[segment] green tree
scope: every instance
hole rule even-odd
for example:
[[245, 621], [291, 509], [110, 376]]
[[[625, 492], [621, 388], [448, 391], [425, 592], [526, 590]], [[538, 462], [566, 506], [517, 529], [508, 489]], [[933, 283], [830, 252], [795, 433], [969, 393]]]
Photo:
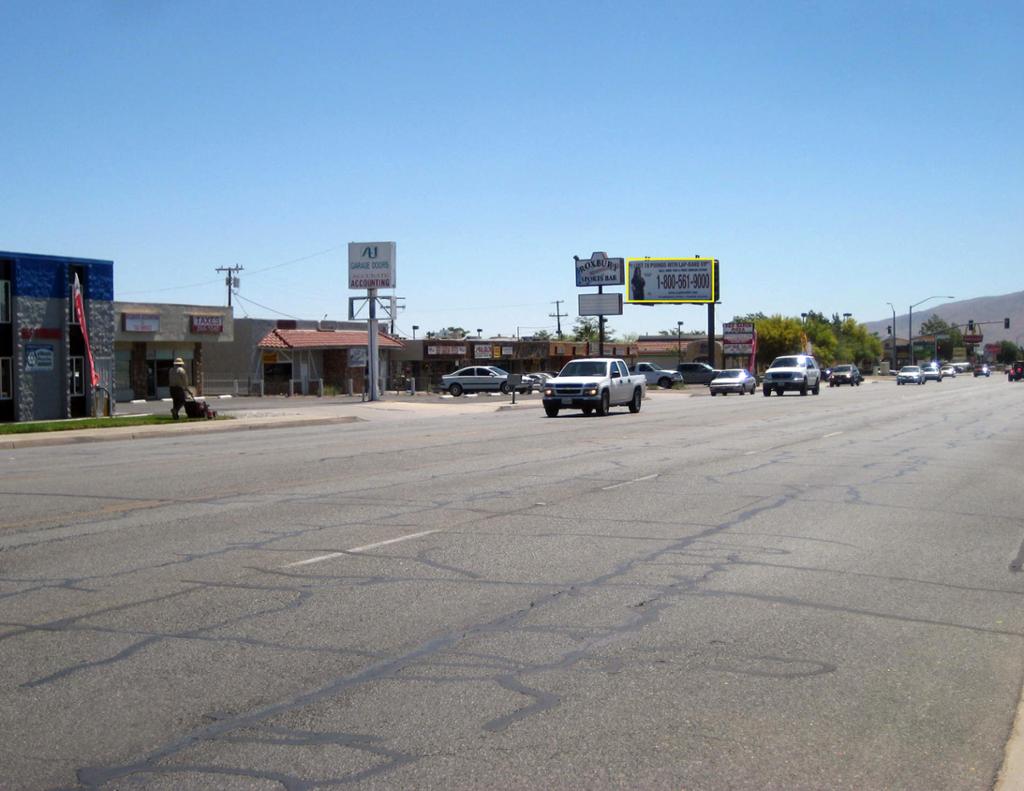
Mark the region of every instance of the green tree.
[[552, 333], [547, 330], [540, 330], [532, 334], [532, 338], [535, 340], [548, 340], [552, 339]]
[[940, 359], [948, 360], [952, 358], [954, 348], [963, 345], [963, 333], [956, 325], [951, 325], [936, 314], [932, 314], [932, 316], [920, 325], [920, 335], [945, 335], [945, 338], [939, 338], [937, 345], [938, 355]]
[[804, 333], [812, 345], [812, 350], [820, 365], [829, 366], [835, 362], [838, 345], [838, 341], [830, 319], [821, 314], [814, 311], [809, 311], [803, 325]]
[[[765, 367], [776, 357], [780, 355], [798, 353], [802, 351], [802, 343], [804, 335], [804, 328], [799, 318], [785, 317], [779, 314], [768, 316], [761, 315], [756, 321], [757, 345], [757, 356], [761, 365]], [[746, 316], [738, 321], [749, 320]]]
[[878, 337], [868, 332], [867, 327], [855, 321], [851, 318], [840, 323], [837, 338], [836, 362], [850, 362], [865, 366], [873, 365], [881, 358], [883, 349], [882, 342]]
[[639, 338], [639, 334], [635, 332], [627, 332], [620, 335], [614, 339], [617, 343], [634, 344]]
[[[578, 341], [596, 341], [599, 335], [598, 320], [596, 317], [585, 317], [581, 316], [577, 318], [573, 328], [573, 340]], [[606, 336], [609, 331], [606, 324]]]
[[1021, 358], [1022, 354], [1022, 349], [1015, 343], [1004, 339], [1000, 344], [1000, 349], [997, 355], [996, 361], [1005, 364], [1010, 364]]

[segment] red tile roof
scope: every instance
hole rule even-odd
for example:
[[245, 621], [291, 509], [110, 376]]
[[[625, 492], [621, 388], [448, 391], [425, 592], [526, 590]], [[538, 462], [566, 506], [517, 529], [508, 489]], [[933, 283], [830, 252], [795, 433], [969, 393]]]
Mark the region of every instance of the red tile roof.
[[[258, 347], [266, 349], [333, 349], [359, 347], [365, 347], [369, 344], [367, 331], [349, 330], [326, 330], [274, 329], [260, 340]], [[384, 333], [378, 333], [379, 348], [403, 348], [403, 343]]]

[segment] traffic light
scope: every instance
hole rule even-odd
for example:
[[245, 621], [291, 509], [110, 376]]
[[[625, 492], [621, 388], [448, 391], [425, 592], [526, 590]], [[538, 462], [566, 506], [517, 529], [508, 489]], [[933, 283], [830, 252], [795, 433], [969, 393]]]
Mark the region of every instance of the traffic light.
[[1004, 329], [1009, 329], [1010, 327], [1010, 321], [1009, 317], [1005, 317], [1007, 318], [1004, 318]]
[[968, 324], [967, 324], [969, 332], [973, 333], [975, 328], [974, 325], [974, 321], [972, 320], [968, 320]]
[[887, 334], [891, 336], [892, 334], [892, 327], [893, 326], [889, 325], [887, 327]]

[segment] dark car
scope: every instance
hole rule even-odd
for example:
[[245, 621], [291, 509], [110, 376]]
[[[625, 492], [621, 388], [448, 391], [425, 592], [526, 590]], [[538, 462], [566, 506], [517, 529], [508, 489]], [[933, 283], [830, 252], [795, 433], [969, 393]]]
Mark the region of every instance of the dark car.
[[830, 387], [846, 384], [853, 386], [859, 386], [863, 380], [863, 376], [856, 365], [841, 364], [836, 366], [831, 369], [831, 373], [828, 378]]
[[983, 376], [987, 378], [990, 376], [991, 371], [989, 365], [982, 363], [978, 363], [980, 364], [975, 365], [973, 371], [973, 376], [976, 377]]
[[1024, 377], [1024, 360], [1017, 360], [1012, 365], [1007, 368], [1007, 374], [1009, 381], [1021, 381]]
[[684, 384], [704, 384], [709, 385], [719, 372], [711, 366], [706, 363], [694, 362], [688, 363], [681, 363], [677, 365], [677, 371], [682, 375]]

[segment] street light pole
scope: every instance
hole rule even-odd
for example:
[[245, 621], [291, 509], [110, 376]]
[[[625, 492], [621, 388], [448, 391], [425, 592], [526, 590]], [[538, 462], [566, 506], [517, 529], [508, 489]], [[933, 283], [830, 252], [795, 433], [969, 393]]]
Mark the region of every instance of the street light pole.
[[681, 329], [684, 323], [683, 321], [677, 321], [677, 350], [678, 364], [681, 364], [682, 361], [681, 356]]
[[912, 314], [913, 308], [918, 306], [930, 300], [938, 298], [955, 299], [955, 296], [948, 296], [935, 295], [926, 298], [910, 306], [908, 319], [909, 331], [910, 357], [910, 363], [915, 364], [915, 358], [913, 342], [913, 335]]
[[895, 372], [896, 366], [896, 310], [892, 302], [886, 302], [892, 310], [893, 317], [890, 329], [891, 347], [891, 369]]

